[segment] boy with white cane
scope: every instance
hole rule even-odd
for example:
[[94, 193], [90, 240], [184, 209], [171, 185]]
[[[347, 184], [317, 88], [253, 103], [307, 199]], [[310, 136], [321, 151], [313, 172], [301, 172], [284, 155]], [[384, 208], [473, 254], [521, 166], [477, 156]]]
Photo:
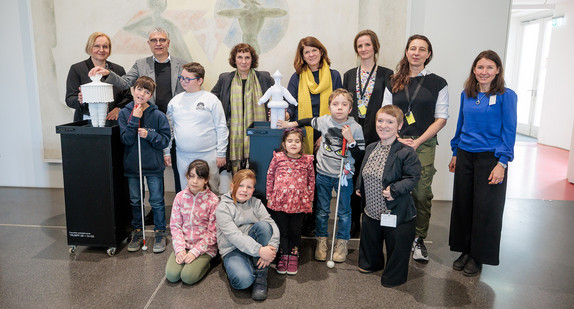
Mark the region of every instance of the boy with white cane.
[[141, 181], [145, 175], [150, 195], [149, 200], [154, 216], [155, 242], [153, 248], [153, 253], [160, 253], [166, 250], [167, 241], [164, 194], [164, 184], [163, 177], [165, 166], [163, 158], [163, 149], [167, 147], [171, 136], [169, 124], [166, 116], [154, 105], [150, 105], [148, 102], [152, 96], [156, 86], [155, 82], [149, 77], [143, 76], [137, 79], [133, 89], [133, 95], [134, 101], [120, 111], [118, 122], [120, 127], [120, 133], [121, 139], [125, 146], [124, 155], [124, 165], [125, 175], [128, 179], [130, 198], [130, 202], [132, 209], [132, 225], [133, 231], [131, 241], [128, 245], [128, 252], [137, 252], [145, 243], [145, 236], [143, 232], [142, 200], [144, 199]]

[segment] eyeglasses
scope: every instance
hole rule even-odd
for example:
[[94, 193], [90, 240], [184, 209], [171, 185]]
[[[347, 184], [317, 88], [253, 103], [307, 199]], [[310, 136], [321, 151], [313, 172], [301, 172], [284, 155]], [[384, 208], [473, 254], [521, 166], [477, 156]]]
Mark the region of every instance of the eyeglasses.
[[162, 38], [156, 39], [158, 38], [155, 38], [151, 39], [148, 41], [155, 44], [159, 42], [159, 43], [163, 43], [162, 44], [167, 42], [167, 39], [166, 38]]
[[201, 77], [190, 78], [184, 77], [180, 75], [179, 74], [178, 78], [180, 81], [188, 83], [194, 80], [196, 80], [200, 78]]

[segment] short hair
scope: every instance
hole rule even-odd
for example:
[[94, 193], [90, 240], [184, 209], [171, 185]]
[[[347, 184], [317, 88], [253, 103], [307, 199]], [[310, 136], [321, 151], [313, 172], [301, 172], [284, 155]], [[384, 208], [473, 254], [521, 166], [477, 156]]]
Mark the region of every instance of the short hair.
[[112, 49], [112, 45], [109, 36], [104, 33], [100, 32], [93, 32], [89, 37], [86, 45], [85, 50], [88, 55], [90, 55], [92, 49], [95, 44], [95, 40], [99, 37], [103, 36], [104, 37], [108, 40], [109, 46], [109, 53], [111, 56]]
[[384, 113], [392, 116], [396, 118], [397, 120], [398, 128], [399, 126], [400, 128], [403, 123], [404, 114], [403, 112], [398, 106], [389, 104], [382, 107], [378, 110], [376, 114], [377, 119], [379, 114]]
[[334, 90], [333, 90], [328, 99], [328, 105], [330, 105], [333, 99], [338, 96], [341, 95], [342, 95], [348, 100], [351, 105], [353, 101], [352, 95], [345, 89], [343, 88], [339, 88]]
[[160, 27], [153, 27], [148, 33], [148, 40], [151, 35], [151, 34], [156, 33], [161, 33], [165, 35], [167, 40], [169, 40], [169, 33], [164, 29]]
[[233, 68], [237, 68], [236, 61], [236, 57], [237, 53], [243, 52], [249, 52], [251, 56], [252, 61], [251, 62], [251, 68], [257, 68], [258, 66], [258, 56], [255, 50], [251, 45], [244, 43], [239, 43], [232, 48], [231, 53], [230, 51], [229, 63]]
[[322, 67], [324, 59], [330, 67], [331, 62], [328, 56], [327, 51], [325, 47], [317, 38], [310, 36], [304, 38], [299, 41], [295, 57], [294, 63], [294, 67], [297, 74], [301, 74], [305, 68], [308, 68], [308, 66], [304, 60], [303, 54], [303, 50], [305, 46], [314, 47], [320, 50], [321, 54], [321, 58], [319, 64], [319, 68], [323, 68]]
[[207, 180], [209, 180], [209, 166], [207, 162], [198, 158], [190, 163], [185, 174], [186, 178], [189, 178], [190, 174], [193, 169], [195, 169], [195, 172], [199, 178]]
[[205, 75], [205, 70], [203, 66], [199, 63], [195, 62], [191, 62], [183, 65], [182, 68], [183, 69], [191, 73], [195, 74], [195, 76], [200, 78], [203, 79]]
[[239, 171], [233, 176], [232, 183], [233, 188], [231, 194], [234, 201], [235, 202], [237, 202], [236, 195], [239, 188], [240, 183], [244, 180], [247, 179], [252, 179], [256, 184], [256, 178], [255, 174], [252, 170], [248, 169], [244, 169]]
[[134, 89], [138, 87], [144, 88], [145, 89], [149, 91], [153, 94], [155, 90], [156, 86], [156, 85], [155, 81], [151, 78], [147, 76], [140, 76], [136, 81], [134, 85]]
[[284, 133], [283, 133], [281, 145], [280, 150], [284, 152], [288, 152], [285, 148], [285, 143], [287, 139], [288, 136], [291, 135], [296, 134], [299, 138], [301, 142], [301, 148], [299, 152], [299, 154], [303, 155], [304, 153], [304, 145], [303, 138], [304, 138], [302, 129], [297, 127], [293, 127], [295, 128], [289, 128], [285, 129]]
[[354, 40], [354, 49], [357, 55], [358, 55], [358, 51], [357, 44], [358, 39], [363, 36], [369, 36], [371, 40], [373, 46], [375, 57], [375, 63], [380, 49], [380, 45], [377, 34], [373, 31], [369, 29], [368, 29], [360, 31], [355, 37]]
[[493, 61], [499, 70], [499, 72], [494, 78], [491, 83], [491, 86], [487, 94], [488, 95], [493, 95], [497, 93], [501, 94], [505, 92], [505, 87], [504, 72], [501, 59], [497, 53], [491, 50], [485, 50], [478, 54], [473, 63], [471, 67], [469, 76], [466, 81], [464, 85], [465, 92], [468, 98], [472, 98], [477, 96], [479, 92], [479, 87], [478, 82], [474, 73], [474, 69], [476, 66], [478, 61], [482, 59], [487, 59]]

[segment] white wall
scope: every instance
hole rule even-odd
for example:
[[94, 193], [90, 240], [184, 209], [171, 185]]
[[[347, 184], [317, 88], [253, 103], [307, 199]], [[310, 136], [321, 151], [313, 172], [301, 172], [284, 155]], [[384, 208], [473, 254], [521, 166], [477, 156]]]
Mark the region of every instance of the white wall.
[[29, 1], [3, 0], [0, 15], [0, 25], [1, 37], [5, 40], [0, 55], [2, 62], [2, 73], [0, 77], [0, 92], [2, 96], [0, 103], [0, 146], [0, 186], [58, 187], [63, 187], [61, 165], [43, 162], [43, 151], [38, 98], [37, 83], [34, 64], [33, 43], [29, 13]]
[[440, 131], [438, 135], [439, 145], [436, 152], [435, 165], [437, 172], [434, 177], [433, 186], [434, 198], [438, 200], [452, 200], [453, 174], [449, 173], [447, 167], [452, 155], [450, 148], [450, 141], [455, 132], [460, 102], [460, 94], [464, 82], [468, 76], [473, 61], [479, 52], [488, 49], [495, 50], [504, 60], [511, 0], [462, 1], [458, 0], [411, 0], [410, 7], [411, 11], [410, 28], [407, 32], [407, 36], [414, 34], [422, 34], [428, 37], [433, 46], [434, 54], [433, 58], [427, 67], [431, 71], [446, 79], [449, 85], [450, 103], [449, 113], [450, 117], [445, 128]]
[[543, 101], [543, 107], [538, 137], [538, 142], [547, 145], [559, 147], [565, 149], [570, 149], [570, 144], [572, 136], [572, 129], [574, 122], [574, 96], [571, 92], [573, 82], [572, 71], [574, 67], [572, 63], [572, 51], [574, 48], [574, 5], [573, 0], [568, 3], [556, 4], [554, 11], [554, 16], [565, 15], [565, 23], [560, 27], [553, 28], [551, 41]]

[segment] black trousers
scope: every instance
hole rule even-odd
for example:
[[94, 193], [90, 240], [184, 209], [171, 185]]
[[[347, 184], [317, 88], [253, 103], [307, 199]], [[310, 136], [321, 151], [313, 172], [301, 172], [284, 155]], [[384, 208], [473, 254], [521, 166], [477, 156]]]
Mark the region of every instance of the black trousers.
[[473, 153], [458, 149], [455, 171], [453, 201], [451, 213], [451, 219], [449, 240], [450, 250], [468, 253], [480, 263], [495, 265], [499, 264], [500, 241], [507, 183], [507, 170], [502, 184], [489, 185], [488, 177], [498, 161], [493, 152]]
[[[377, 271], [384, 268], [381, 280], [381, 285], [389, 287], [396, 286], [405, 283], [407, 280], [412, 242], [415, 236], [416, 218], [400, 224], [395, 228], [380, 226], [380, 220], [374, 220], [363, 213], [359, 253], [359, 267], [364, 270], [371, 271]], [[386, 246], [387, 260], [386, 265], [383, 251], [383, 242]]]
[[280, 233], [280, 249], [283, 254], [291, 254], [294, 247], [301, 248], [300, 244], [301, 242], [301, 230], [303, 222], [304, 213], [288, 213], [280, 211], [275, 211], [276, 222], [278, 226]]

